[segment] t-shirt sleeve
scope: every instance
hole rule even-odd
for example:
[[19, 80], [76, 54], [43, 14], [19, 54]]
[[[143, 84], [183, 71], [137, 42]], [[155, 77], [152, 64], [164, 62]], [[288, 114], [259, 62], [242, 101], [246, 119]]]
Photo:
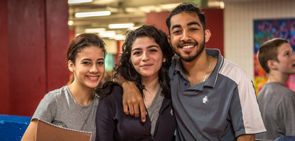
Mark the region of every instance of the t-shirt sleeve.
[[96, 114], [96, 141], [111, 141], [113, 140], [114, 132], [115, 128], [114, 113], [115, 112], [113, 108], [114, 106], [111, 102], [109, 98], [112, 95], [114, 95], [114, 90], [111, 95], [108, 96], [102, 99], [100, 99]]
[[239, 82], [236, 89], [235, 89], [230, 107], [230, 115], [232, 122], [233, 128], [235, 132], [235, 136], [237, 137], [244, 134], [254, 134], [266, 131], [264, 125], [258, 105], [254, 87], [252, 82], [250, 78], [246, 77]]
[[278, 106], [276, 112], [275, 119], [278, 125], [282, 131], [285, 135], [290, 136], [295, 136], [295, 100], [294, 96], [284, 99]]
[[44, 97], [40, 102], [33, 116], [32, 115], [32, 119], [36, 119], [46, 121], [51, 123], [53, 120], [56, 114], [56, 111], [57, 109], [55, 95], [50, 93], [49, 93], [44, 96]]

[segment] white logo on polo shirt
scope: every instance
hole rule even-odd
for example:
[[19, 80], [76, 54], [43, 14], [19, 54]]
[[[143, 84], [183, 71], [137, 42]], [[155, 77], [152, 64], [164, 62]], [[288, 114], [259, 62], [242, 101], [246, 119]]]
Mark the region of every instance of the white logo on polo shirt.
[[173, 110], [171, 108], [170, 114], [173, 115]]
[[208, 99], [206, 95], [203, 99], [203, 103], [206, 104], [208, 104], [206, 103], [210, 101]]

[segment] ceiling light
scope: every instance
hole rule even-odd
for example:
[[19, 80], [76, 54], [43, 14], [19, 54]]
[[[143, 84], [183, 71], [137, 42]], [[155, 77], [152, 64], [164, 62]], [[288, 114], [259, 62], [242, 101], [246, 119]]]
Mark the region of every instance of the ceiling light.
[[166, 4], [160, 5], [161, 8], [165, 10], [171, 10], [178, 6], [178, 5], [182, 3], [173, 3], [171, 4]]
[[73, 21], [71, 19], [69, 22], [68, 20], [68, 25], [73, 25]]
[[85, 28], [85, 33], [100, 33], [105, 31], [105, 28], [87, 28], [86, 30]]
[[121, 34], [118, 34], [114, 36], [114, 39], [117, 40], [125, 40], [125, 36]]
[[111, 29], [125, 28], [130, 28], [134, 26], [134, 24], [132, 23], [125, 23], [121, 24], [109, 24], [108, 28], [109, 27]]
[[100, 37], [105, 38], [113, 38], [116, 34], [116, 32], [114, 31], [103, 31], [105, 32], [100, 32], [99, 35]]
[[137, 30], [135, 29], [139, 28], [139, 26], [137, 27], [132, 27], [127, 30]]
[[94, 0], [68, 0], [69, 5], [70, 4], [79, 3], [83, 3], [92, 2]]
[[85, 12], [77, 13], [76, 12], [75, 17], [87, 17], [102, 16], [107, 16], [111, 14], [111, 12], [109, 11], [98, 11], [96, 12]]

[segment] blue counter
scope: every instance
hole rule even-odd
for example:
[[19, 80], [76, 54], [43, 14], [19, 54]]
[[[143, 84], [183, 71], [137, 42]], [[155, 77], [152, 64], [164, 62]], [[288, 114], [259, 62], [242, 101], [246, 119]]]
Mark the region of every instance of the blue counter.
[[6, 115], [0, 115], [0, 140], [3, 141], [20, 141], [21, 138], [30, 122], [31, 118], [31, 117], [16, 116]]

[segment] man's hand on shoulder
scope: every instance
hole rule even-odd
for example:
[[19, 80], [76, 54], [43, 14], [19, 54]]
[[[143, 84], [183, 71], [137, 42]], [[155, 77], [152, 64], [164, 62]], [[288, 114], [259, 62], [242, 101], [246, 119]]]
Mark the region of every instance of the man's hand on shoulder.
[[139, 113], [141, 116], [142, 123], [146, 121], [146, 111], [141, 93], [140, 92], [134, 83], [129, 81], [124, 81], [126, 82], [122, 83], [123, 93], [123, 98], [122, 96], [123, 102], [123, 109], [126, 115], [130, 114], [132, 116], [139, 117]]

